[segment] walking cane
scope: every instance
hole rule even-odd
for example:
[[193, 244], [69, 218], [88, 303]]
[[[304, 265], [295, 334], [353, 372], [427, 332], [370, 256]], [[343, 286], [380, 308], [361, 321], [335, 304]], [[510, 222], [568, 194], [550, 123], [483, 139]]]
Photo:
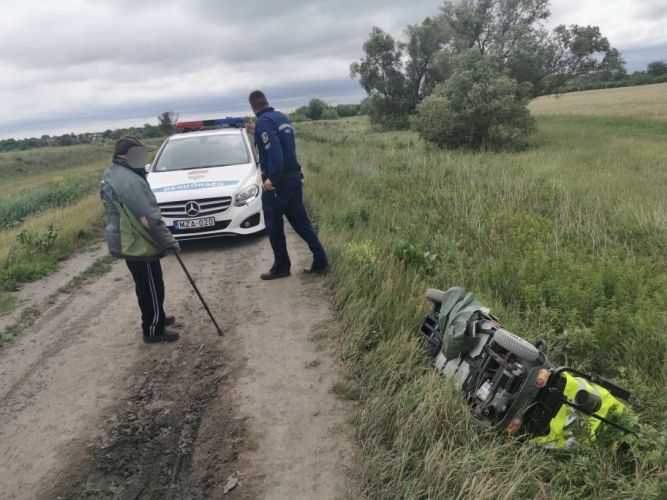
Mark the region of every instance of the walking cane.
[[194, 280], [188, 270], [179, 254], [175, 252], [175, 255], [179, 263], [193, 288], [201, 302], [204, 308], [208, 314], [216, 329], [218, 334], [220, 337], [224, 336], [223, 330], [221, 328], [218, 324], [207, 304], [199, 290]]

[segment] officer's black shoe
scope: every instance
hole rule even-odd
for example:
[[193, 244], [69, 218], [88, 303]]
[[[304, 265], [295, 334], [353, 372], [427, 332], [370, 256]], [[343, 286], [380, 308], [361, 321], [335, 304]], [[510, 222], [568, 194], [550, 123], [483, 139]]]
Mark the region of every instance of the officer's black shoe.
[[324, 265], [315, 265], [311, 266], [311, 268], [303, 270], [305, 274], [309, 274], [324, 275], [328, 273], [330, 269], [328, 265], [328, 264]]
[[261, 275], [261, 279], [264, 281], [270, 281], [289, 277], [292, 273], [288, 270], [283, 271], [272, 269], [270, 271]]
[[143, 336], [144, 343], [148, 344], [167, 343], [172, 343], [178, 341], [181, 336], [177, 333], [166, 330], [160, 335], [152, 336]]
[[176, 318], [173, 316], [167, 316], [165, 319], [165, 326], [172, 326], [176, 324]]

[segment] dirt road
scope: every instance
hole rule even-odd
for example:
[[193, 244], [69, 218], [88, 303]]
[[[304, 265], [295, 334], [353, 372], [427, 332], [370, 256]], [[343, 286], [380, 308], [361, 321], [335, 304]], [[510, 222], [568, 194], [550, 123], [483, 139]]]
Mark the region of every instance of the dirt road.
[[[53, 277], [25, 297], [38, 315], [13, 344], [0, 351], [0, 491], [3, 499], [268, 499], [303, 500], [340, 498], [348, 488], [351, 451], [345, 425], [347, 407], [331, 393], [338, 373], [332, 356], [316, 338], [333, 320], [323, 281], [296, 274], [288, 280], [263, 284], [257, 274], [270, 265], [270, 248], [262, 238], [194, 244], [187, 247], [183, 256], [228, 334], [219, 340], [173, 258], [164, 261], [168, 312], [179, 317], [183, 339], [177, 345], [147, 346], [141, 343], [136, 306], [129, 274], [123, 263], [116, 263], [107, 274], [69, 290], [54, 293], [77, 265], [66, 264], [67, 273]], [[308, 264], [302, 243], [289, 234], [290, 246], [295, 250], [297, 269]]]

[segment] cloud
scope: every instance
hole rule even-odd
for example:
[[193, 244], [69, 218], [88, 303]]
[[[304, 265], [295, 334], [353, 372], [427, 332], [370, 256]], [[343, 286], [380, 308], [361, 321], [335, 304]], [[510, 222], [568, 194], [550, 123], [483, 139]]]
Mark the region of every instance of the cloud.
[[[349, 80], [349, 64], [361, 56], [361, 48], [372, 26], [378, 25], [398, 36], [407, 25], [438, 13], [439, 0], [339, 0], [335, 2], [294, 0], [290, 2], [207, 0], [59, 0], [55, 2], [24, 0], [3, 5], [3, 15], [0, 19], [0, 96], [5, 118], [0, 128], [0, 136], [23, 130], [48, 131], [78, 123], [77, 130], [94, 120], [114, 120], [148, 116], [165, 109], [186, 109], [194, 113], [206, 111], [210, 105], [235, 110], [245, 109], [244, 95], [252, 88], [274, 89], [295, 102], [314, 96], [359, 98], [358, 86]], [[662, 0], [608, 0], [602, 10], [597, 3], [574, 0], [553, 0], [553, 23], [599, 24], [614, 44], [640, 61], [642, 48], [667, 45], [667, 33], [662, 28], [667, 11]]]

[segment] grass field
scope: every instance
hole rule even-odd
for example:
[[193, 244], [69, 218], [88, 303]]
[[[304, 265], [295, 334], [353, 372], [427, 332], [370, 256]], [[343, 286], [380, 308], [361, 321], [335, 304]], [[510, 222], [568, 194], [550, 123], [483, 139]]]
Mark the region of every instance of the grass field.
[[598, 90], [551, 96], [540, 97], [532, 102], [531, 109], [536, 115], [572, 115], [622, 117], [656, 120], [667, 120], [667, 84], [652, 85], [605, 90]]
[[[432, 150], [410, 132], [377, 133], [362, 119], [299, 125], [300, 153], [307, 172], [307, 199], [333, 258], [332, 293], [344, 324], [338, 338], [347, 377], [335, 390], [359, 402], [354, 422], [362, 457], [360, 480], [367, 499], [667, 499], [667, 332], [667, 158], [664, 139], [667, 134], [667, 85], [577, 94], [539, 99], [533, 103], [539, 126], [530, 148], [519, 154], [480, 154]], [[426, 288], [458, 286], [473, 290], [512, 330], [530, 339], [547, 338], [552, 360], [601, 373], [632, 389], [641, 424], [641, 438], [632, 441], [633, 458], [619, 456], [603, 445], [584, 445], [571, 455], [559, 456], [477, 430], [460, 400], [433, 372], [416, 334], [427, 305], [423, 295]], [[57, 266], [58, 261], [89, 241], [101, 219], [101, 207], [94, 186], [110, 155], [108, 147], [90, 146], [0, 154], [0, 312], [13, 306], [11, 290], [24, 281], [39, 278]]]
[[[531, 149], [519, 154], [476, 154], [429, 149], [413, 133], [375, 133], [361, 120], [301, 125], [301, 156], [307, 169], [307, 197], [334, 261], [334, 296], [345, 324], [339, 339], [349, 377], [343, 392], [361, 400], [355, 423], [363, 458], [362, 485], [368, 499], [654, 499], [667, 497], [667, 396], [664, 389], [667, 378], [667, 175], [664, 140], [667, 122], [605, 117], [541, 116]], [[632, 406], [641, 414], [642, 437], [632, 443], [636, 459], [622, 459], [603, 446], [584, 446], [571, 456], [557, 456], [489, 434], [478, 435], [456, 396], [434, 375], [415, 333], [428, 306], [423, 298], [426, 287], [464, 286], [476, 292], [504, 321], [507, 327], [530, 339], [546, 338], [551, 346], [550, 356], [556, 361], [599, 372], [632, 388], [636, 396]]]
[[0, 154], [0, 178], [3, 188], [0, 198], [0, 312], [11, 309], [15, 301], [11, 292], [22, 283], [40, 278], [56, 268], [59, 261], [94, 238], [100, 225], [101, 214], [97, 191], [100, 175], [108, 160], [108, 146], [77, 146], [64, 148], [50, 148]]

